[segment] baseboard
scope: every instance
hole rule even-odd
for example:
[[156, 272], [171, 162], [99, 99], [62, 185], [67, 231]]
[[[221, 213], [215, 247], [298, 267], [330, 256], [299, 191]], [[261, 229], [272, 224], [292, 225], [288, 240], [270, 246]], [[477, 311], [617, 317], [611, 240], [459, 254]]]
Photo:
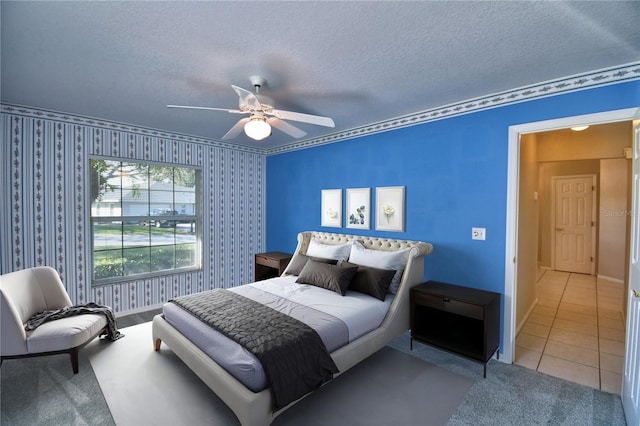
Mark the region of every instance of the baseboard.
[[154, 305], [146, 306], [130, 310], [115, 313], [115, 317], [118, 318], [142, 313], [162, 308], [163, 304], [164, 303], [162, 303]]
[[597, 274], [597, 278], [617, 283], [624, 284], [624, 280], [610, 277], [599, 274]]

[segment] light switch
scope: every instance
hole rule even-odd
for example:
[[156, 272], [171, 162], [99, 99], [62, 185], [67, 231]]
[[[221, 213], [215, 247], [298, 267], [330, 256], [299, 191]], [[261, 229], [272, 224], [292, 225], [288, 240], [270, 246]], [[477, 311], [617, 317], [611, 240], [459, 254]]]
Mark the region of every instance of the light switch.
[[486, 240], [486, 228], [474, 228], [476, 227], [472, 228], [472, 239], [475, 240]]

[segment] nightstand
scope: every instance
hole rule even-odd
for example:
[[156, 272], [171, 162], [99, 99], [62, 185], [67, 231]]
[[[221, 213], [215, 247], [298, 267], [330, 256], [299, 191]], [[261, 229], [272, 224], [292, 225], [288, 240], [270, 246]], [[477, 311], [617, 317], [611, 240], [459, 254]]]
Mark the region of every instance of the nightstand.
[[411, 350], [414, 340], [434, 346], [484, 364], [484, 376], [486, 379], [486, 366], [491, 357], [498, 351], [500, 335], [500, 294], [493, 292], [434, 281], [429, 281], [411, 288], [410, 296]]
[[274, 251], [276, 252], [259, 253], [255, 254], [255, 281], [258, 281], [279, 276], [283, 273], [292, 257], [292, 254]]

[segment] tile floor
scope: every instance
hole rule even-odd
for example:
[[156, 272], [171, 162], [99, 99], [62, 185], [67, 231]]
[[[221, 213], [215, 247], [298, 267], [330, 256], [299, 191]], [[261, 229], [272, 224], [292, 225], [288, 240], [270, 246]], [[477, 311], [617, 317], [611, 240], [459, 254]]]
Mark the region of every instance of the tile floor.
[[554, 376], [620, 395], [624, 356], [625, 325], [623, 318], [623, 284], [595, 278], [595, 276], [547, 270], [541, 272], [537, 282], [537, 292], [538, 302], [516, 338], [515, 363]]

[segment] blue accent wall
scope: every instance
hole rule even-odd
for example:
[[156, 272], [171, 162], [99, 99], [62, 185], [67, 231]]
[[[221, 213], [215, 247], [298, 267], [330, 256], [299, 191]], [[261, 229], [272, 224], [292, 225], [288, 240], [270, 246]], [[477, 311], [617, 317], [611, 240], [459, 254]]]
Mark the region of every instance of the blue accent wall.
[[[432, 279], [504, 293], [505, 267], [508, 129], [512, 125], [640, 106], [640, 81], [628, 82], [523, 102], [321, 146], [267, 157], [267, 250], [291, 252], [295, 249], [297, 232], [313, 230], [426, 241], [434, 244], [434, 252], [425, 261], [425, 279]], [[371, 216], [372, 230], [346, 229], [344, 222], [347, 188], [371, 187], [371, 207], [375, 206], [375, 188], [382, 186], [405, 186], [405, 233], [375, 231], [375, 218]], [[343, 228], [320, 227], [321, 189], [343, 189]], [[471, 240], [471, 227], [487, 228], [487, 241]]]

